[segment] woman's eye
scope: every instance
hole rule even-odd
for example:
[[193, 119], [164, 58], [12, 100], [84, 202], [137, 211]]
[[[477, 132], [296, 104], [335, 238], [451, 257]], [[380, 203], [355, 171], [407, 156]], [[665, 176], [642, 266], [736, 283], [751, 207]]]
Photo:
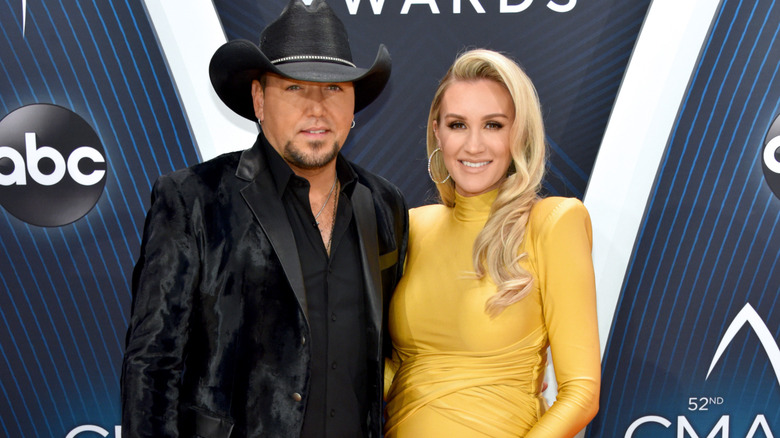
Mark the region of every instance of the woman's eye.
[[503, 128], [503, 124], [496, 122], [489, 122], [486, 124], [486, 128], [491, 129], [499, 129]]
[[463, 129], [465, 128], [465, 124], [461, 122], [452, 122], [447, 126], [451, 129]]

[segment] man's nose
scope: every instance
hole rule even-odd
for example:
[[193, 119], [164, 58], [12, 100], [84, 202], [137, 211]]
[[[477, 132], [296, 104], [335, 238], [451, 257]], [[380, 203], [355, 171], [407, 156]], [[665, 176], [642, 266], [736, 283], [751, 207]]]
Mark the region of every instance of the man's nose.
[[324, 105], [326, 97], [323, 91], [320, 87], [311, 87], [308, 91], [306, 96], [308, 103], [308, 108], [309, 112], [313, 115], [318, 116], [322, 114], [324, 109]]

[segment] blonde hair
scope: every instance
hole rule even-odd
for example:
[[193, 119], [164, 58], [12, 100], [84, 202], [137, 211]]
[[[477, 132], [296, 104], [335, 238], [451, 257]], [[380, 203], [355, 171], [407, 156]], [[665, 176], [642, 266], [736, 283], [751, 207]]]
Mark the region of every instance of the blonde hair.
[[[500, 186], [497, 197], [493, 203], [488, 220], [474, 242], [473, 262], [477, 278], [482, 278], [487, 274], [497, 286], [497, 292], [486, 301], [486, 312], [495, 318], [509, 305], [517, 302], [530, 293], [533, 285], [533, 276], [518, 263], [526, 254], [520, 252], [531, 208], [538, 199], [546, 163], [546, 147], [543, 123], [538, 96], [530, 79], [516, 63], [503, 54], [489, 50], [479, 49], [465, 52], [458, 57], [440, 82], [431, 105], [427, 126], [427, 150], [429, 156], [438, 147], [433, 128], [434, 121], [440, 124], [440, 109], [444, 93], [451, 84], [458, 81], [492, 80], [504, 86], [511, 96], [515, 111], [515, 118], [510, 131], [510, 149], [512, 160], [507, 177]], [[442, 203], [452, 208], [455, 203], [455, 184], [450, 177], [446, 182], [436, 184]], [[435, 155], [431, 161], [431, 172], [439, 182], [448, 174], [440, 153]]]

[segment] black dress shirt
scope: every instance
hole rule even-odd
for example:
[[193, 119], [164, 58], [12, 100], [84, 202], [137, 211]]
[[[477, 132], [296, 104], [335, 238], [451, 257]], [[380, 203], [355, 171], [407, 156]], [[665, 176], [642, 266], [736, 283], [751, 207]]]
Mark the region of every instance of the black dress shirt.
[[[312, 354], [309, 390], [305, 397], [306, 409], [301, 437], [361, 437], [367, 434], [366, 425], [368, 401], [365, 305], [363, 271], [361, 265], [359, 241], [350, 198], [357, 182], [354, 172], [342, 156], [338, 155], [336, 168], [341, 188], [338, 197], [338, 203], [329, 256], [311, 210], [309, 199], [309, 184], [307, 180], [296, 175], [279, 154], [265, 141], [265, 153], [295, 239], [302, 270], [307, 303], [307, 313], [311, 336], [310, 343]], [[326, 218], [333, 212], [323, 212]]]

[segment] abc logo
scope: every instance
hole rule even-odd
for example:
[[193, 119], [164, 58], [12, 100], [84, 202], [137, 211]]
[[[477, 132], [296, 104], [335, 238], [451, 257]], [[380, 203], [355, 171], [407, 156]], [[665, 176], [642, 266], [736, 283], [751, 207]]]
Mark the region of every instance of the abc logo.
[[48, 227], [62, 226], [74, 222], [88, 213], [95, 205], [102, 194], [106, 179], [106, 168], [105, 157], [100, 140], [89, 124], [75, 113], [65, 108], [49, 104], [34, 104], [19, 108], [0, 120], [0, 204], [13, 216], [32, 225]]
[[780, 116], [778, 116], [771, 126], [767, 134], [762, 151], [762, 165], [765, 178], [770, 188], [776, 197], [780, 198]]

